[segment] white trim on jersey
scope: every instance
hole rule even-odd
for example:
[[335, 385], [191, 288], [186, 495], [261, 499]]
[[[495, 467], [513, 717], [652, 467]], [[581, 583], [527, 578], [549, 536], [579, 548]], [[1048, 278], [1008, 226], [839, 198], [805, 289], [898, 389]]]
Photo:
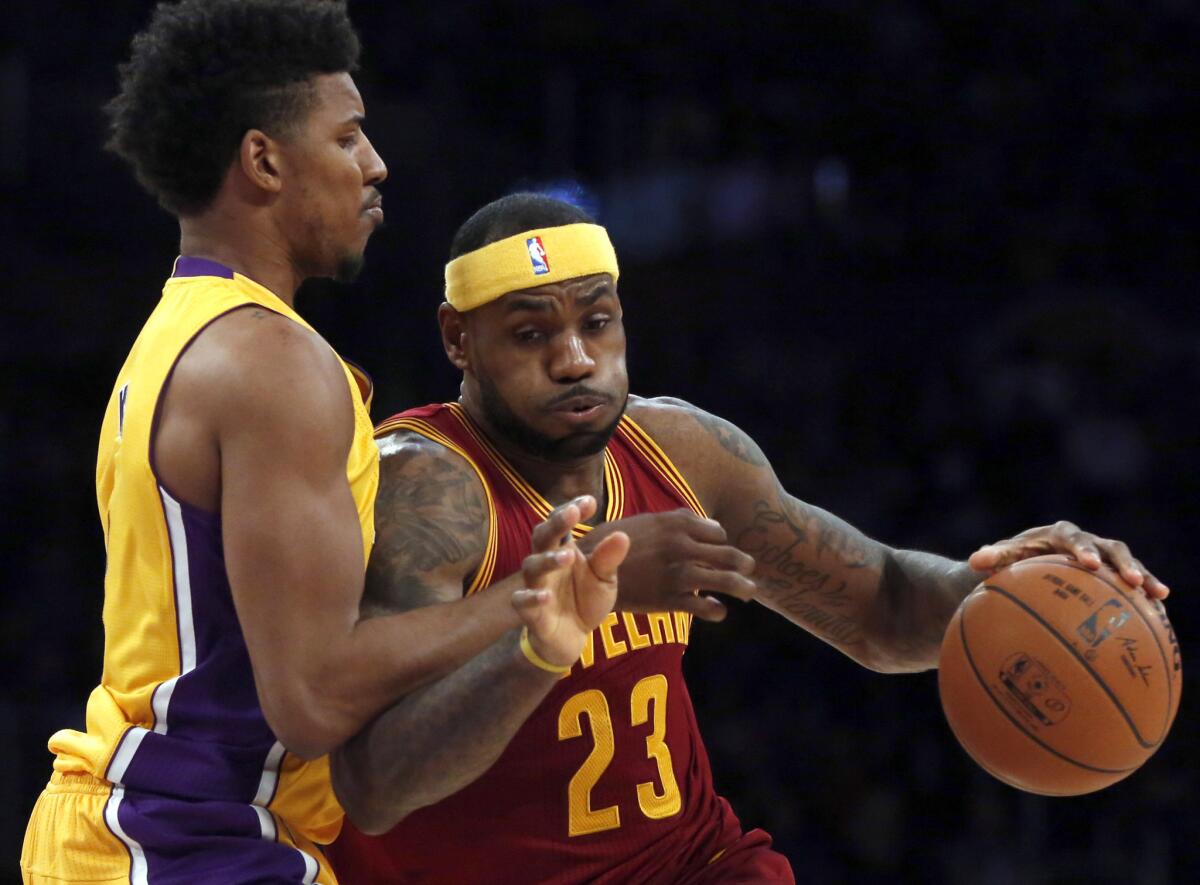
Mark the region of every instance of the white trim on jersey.
[[[277, 788], [281, 763], [286, 751], [280, 742], [276, 741], [267, 755], [258, 787], [252, 804], [259, 818], [261, 834], [264, 840], [277, 841], [278, 837], [277, 827], [272, 813], [266, 809], [274, 797]], [[302, 881], [303, 885], [312, 885], [319, 871], [319, 865], [315, 859], [306, 852], [296, 847], [305, 864], [305, 875]]]
[[110, 829], [126, 846], [130, 852], [131, 862], [129, 878], [131, 885], [148, 885], [148, 868], [144, 852], [140, 844], [125, 832], [119, 820], [119, 809], [124, 796], [124, 787], [118, 784], [114, 784], [109, 800], [105, 803], [104, 816], [106, 823]]
[[176, 613], [180, 645], [180, 675], [185, 675], [196, 668], [196, 638], [193, 619], [187, 534], [183, 521], [181, 505], [161, 486], [159, 487], [166, 517], [172, 550], [175, 591], [177, 606]]
[[122, 786], [127, 769], [145, 736], [150, 733], [147, 729], [137, 726], [131, 726], [121, 740], [105, 774], [105, 778], [117, 786]]
[[267, 755], [256, 794], [252, 802], [256, 806], [266, 808], [273, 798], [276, 790], [280, 765], [286, 749], [276, 740]]
[[159, 490], [167, 525], [172, 554], [181, 668], [180, 674], [159, 684], [152, 697], [152, 707], [155, 717], [154, 732], [161, 734], [167, 734], [169, 706], [177, 680], [196, 667], [196, 641], [193, 617], [186, 529], [183, 522], [181, 505], [160, 485]]

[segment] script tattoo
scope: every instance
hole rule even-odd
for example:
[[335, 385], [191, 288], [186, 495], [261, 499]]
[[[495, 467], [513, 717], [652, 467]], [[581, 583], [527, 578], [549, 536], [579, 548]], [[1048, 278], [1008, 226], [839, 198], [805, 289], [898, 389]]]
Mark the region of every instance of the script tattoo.
[[820, 635], [839, 644], [856, 644], [864, 639], [858, 621], [844, 613], [852, 604], [846, 581], [837, 579], [835, 574], [846, 569], [861, 569], [870, 565], [866, 546], [850, 532], [824, 519], [781, 490], [777, 501], [762, 499], [754, 502], [751, 523], [735, 537], [736, 546], [755, 557], [758, 564], [757, 578], [761, 591], [778, 609], [804, 623]]
[[724, 449], [743, 462], [756, 466], [765, 466], [769, 463], [762, 452], [749, 436], [728, 421], [693, 407], [691, 414], [706, 431], [717, 440]]
[[422, 576], [445, 566], [461, 562], [465, 575], [482, 550], [487, 521], [478, 480], [467, 466], [452, 463], [444, 456], [429, 454], [427, 440], [419, 444], [399, 447], [384, 458], [376, 504], [376, 541], [368, 564], [363, 605], [363, 616], [402, 611], [442, 601]]

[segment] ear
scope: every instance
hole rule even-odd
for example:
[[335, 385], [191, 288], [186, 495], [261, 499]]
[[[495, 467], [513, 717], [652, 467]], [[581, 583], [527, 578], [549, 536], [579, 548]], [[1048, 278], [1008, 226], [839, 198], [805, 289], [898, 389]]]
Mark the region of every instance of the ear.
[[466, 349], [466, 319], [464, 315], [447, 303], [441, 303], [438, 312], [438, 321], [441, 333], [443, 346], [448, 358], [455, 367], [464, 372], [469, 370], [470, 364]]
[[244, 177], [255, 187], [268, 194], [278, 194], [282, 189], [282, 160], [280, 143], [259, 129], [250, 129], [244, 135], [239, 146], [238, 163]]

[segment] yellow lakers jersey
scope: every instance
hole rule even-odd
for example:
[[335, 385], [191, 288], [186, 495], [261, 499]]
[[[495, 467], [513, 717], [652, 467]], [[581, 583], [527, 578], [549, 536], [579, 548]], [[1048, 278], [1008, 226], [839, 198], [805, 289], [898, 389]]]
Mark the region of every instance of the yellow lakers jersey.
[[[85, 732], [60, 730], [49, 741], [57, 773], [86, 773], [113, 785], [103, 813], [107, 827], [127, 845], [134, 871], [155, 861], [139, 843], [138, 796], [176, 797], [193, 803], [194, 814], [230, 816], [230, 835], [245, 829], [271, 843], [301, 838], [326, 844], [338, 833], [343, 814], [332, 793], [327, 758], [306, 762], [287, 753], [269, 729], [258, 703], [250, 661], [233, 605], [222, 554], [220, 517], [179, 500], [157, 477], [152, 452], [156, 415], [174, 365], [195, 336], [221, 315], [253, 303], [311, 329], [284, 301], [253, 281], [205, 259], [180, 258], [158, 304], [136, 341], [118, 377], [103, 421], [97, 466], [97, 497], [107, 550], [104, 609], [105, 647], [102, 680], [89, 697]], [[347, 365], [345, 374], [354, 404], [355, 432], [346, 471], [361, 523], [364, 563], [374, 541], [373, 507], [378, 481], [378, 454], [368, 413], [370, 391]], [[314, 882], [319, 861], [297, 848], [303, 870], [294, 880]]]

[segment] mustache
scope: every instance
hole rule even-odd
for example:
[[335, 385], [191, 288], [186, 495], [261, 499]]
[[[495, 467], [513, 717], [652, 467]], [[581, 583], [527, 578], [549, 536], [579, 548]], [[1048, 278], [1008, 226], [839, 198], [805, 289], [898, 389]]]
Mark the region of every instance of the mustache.
[[371, 187], [368, 192], [368, 195], [362, 206], [363, 211], [377, 204], [382, 204], [382, 194], [377, 188]]
[[551, 409], [569, 400], [577, 397], [586, 396], [594, 397], [599, 399], [606, 403], [610, 403], [613, 398], [610, 394], [596, 390], [583, 384], [576, 384], [569, 389], [546, 404], [546, 408]]

